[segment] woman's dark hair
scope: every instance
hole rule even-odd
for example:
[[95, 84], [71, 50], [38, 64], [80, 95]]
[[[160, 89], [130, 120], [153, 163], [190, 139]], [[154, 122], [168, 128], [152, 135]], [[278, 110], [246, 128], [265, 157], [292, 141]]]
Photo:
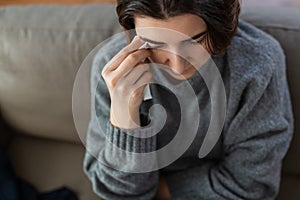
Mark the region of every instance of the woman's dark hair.
[[158, 19], [164, 19], [189, 13], [194, 14], [202, 18], [207, 24], [207, 32], [205, 40], [209, 52], [216, 55], [224, 53], [237, 29], [238, 19], [240, 12], [240, 5], [239, 0], [117, 0], [117, 6], [116, 10], [118, 15], [120, 24], [127, 30], [131, 30], [135, 28], [134, 20], [134, 16], [137, 15], [147, 16]]

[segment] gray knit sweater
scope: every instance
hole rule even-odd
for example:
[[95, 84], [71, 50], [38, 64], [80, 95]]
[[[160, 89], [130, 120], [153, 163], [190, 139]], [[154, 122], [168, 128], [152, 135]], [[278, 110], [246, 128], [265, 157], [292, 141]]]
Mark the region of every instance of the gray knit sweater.
[[[167, 89], [158, 84], [150, 84], [152, 98], [142, 102], [140, 111], [141, 123], [146, 126], [151, 120], [149, 116], [149, 108], [155, 104], [160, 104], [166, 111], [167, 119], [163, 128], [156, 134], [151, 133], [152, 129], [135, 129], [130, 131], [116, 128], [109, 122], [110, 98], [105, 82], [101, 76], [101, 72], [104, 66], [126, 43], [125, 37], [117, 37], [106, 44], [95, 56], [91, 72], [91, 118], [88, 130], [87, 141], [87, 149], [84, 161], [84, 170], [91, 181], [95, 192], [103, 199], [139, 199], [143, 200], [152, 199], [156, 194], [160, 174], [165, 176], [173, 200], [194, 199], [274, 199], [279, 189], [282, 160], [288, 149], [293, 131], [293, 118], [289, 92], [286, 77], [285, 56], [278, 42], [272, 37], [240, 19], [237, 32], [224, 55], [212, 57], [223, 79], [226, 93], [226, 116], [221, 135], [213, 149], [205, 157], [200, 159], [198, 155], [210, 122], [211, 112], [211, 101], [209, 92], [203, 79], [199, 74], [195, 74], [189, 81], [197, 95], [201, 117], [197, 134], [188, 149], [175, 161], [161, 169], [142, 173], [133, 173], [121, 171], [116, 169], [118, 158], [124, 161], [120, 165], [127, 166], [149, 165], [150, 161], [143, 162], [137, 162], [133, 159], [127, 160], [116, 153], [109, 144], [131, 152], [152, 152], [162, 148], [173, 139], [178, 129], [181, 115], [189, 120], [193, 120], [193, 108], [188, 106], [182, 114], [175, 96]], [[138, 138], [131, 134], [148, 136], [153, 135], [150, 137]]]

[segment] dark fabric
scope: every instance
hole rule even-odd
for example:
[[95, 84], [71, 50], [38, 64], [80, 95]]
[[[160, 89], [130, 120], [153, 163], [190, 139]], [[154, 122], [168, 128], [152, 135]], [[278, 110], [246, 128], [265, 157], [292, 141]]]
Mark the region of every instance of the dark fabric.
[[78, 199], [75, 193], [69, 189], [65, 187], [60, 188], [54, 191], [44, 193], [40, 193], [29, 183], [16, 177], [13, 171], [13, 169], [7, 157], [4, 152], [5, 151], [0, 150], [0, 200], [78, 200]]

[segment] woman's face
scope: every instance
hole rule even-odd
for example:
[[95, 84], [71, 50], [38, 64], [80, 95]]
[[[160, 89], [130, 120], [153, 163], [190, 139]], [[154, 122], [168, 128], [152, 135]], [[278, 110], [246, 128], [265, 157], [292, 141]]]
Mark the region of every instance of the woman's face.
[[137, 35], [147, 43], [152, 50], [152, 55], [149, 59], [155, 63], [163, 64], [171, 75], [179, 79], [189, 79], [196, 71], [200, 67], [206, 62], [210, 55], [206, 50], [204, 43], [205, 34], [208, 29], [204, 20], [196, 15], [190, 14], [185, 14], [179, 16], [171, 17], [165, 20], [156, 19], [145, 16], [135, 16], [135, 26]]

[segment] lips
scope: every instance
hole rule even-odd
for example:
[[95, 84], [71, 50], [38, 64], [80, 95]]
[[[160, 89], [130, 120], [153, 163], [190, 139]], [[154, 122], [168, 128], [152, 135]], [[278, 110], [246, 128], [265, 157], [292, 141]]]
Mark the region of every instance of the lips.
[[188, 73], [191, 69], [191, 67], [189, 67], [189, 68], [185, 70], [182, 74], [184, 74]]

